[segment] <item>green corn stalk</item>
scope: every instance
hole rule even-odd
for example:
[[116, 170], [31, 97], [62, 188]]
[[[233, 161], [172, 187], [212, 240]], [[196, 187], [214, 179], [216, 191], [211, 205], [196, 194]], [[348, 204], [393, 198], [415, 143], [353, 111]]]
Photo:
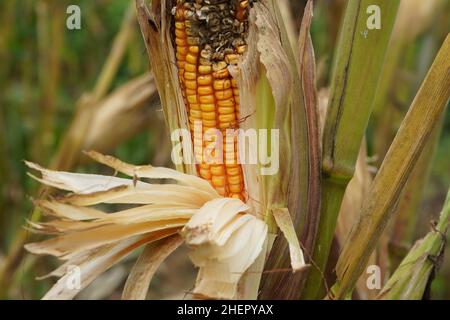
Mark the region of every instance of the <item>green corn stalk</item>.
[[344, 246], [336, 267], [338, 279], [333, 289], [334, 298], [346, 298], [352, 291], [357, 280], [366, 266], [369, 257], [375, 247], [380, 236], [394, 211], [400, 195], [409, 176], [436, 125], [444, 112], [450, 95], [450, 42], [450, 35], [448, 35], [419, 91], [416, 96], [394, 140], [372, 185], [370, 193], [363, 207], [360, 220], [353, 226], [353, 230]]
[[[324, 132], [323, 143], [323, 172], [322, 199], [319, 229], [313, 256], [316, 267], [311, 269], [302, 298], [311, 299], [323, 297], [323, 272], [327, 263], [339, 211], [346, 187], [353, 176], [359, 150], [369, 119], [385, 56], [396, 15], [399, 1], [367, 0], [348, 1], [338, 43], [331, 83], [331, 92]], [[382, 23], [381, 30], [368, 30], [367, 23], [368, 16], [367, 9], [371, 5], [376, 5], [380, 8]]]

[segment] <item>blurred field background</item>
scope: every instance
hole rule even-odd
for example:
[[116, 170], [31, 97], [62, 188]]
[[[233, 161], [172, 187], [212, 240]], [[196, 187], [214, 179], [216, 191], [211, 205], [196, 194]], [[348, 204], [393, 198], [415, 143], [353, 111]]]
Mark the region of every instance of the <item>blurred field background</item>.
[[[25, 159], [60, 170], [75, 170], [79, 172], [107, 172], [104, 168], [90, 164], [80, 151], [92, 149], [111, 154], [131, 163], [170, 166], [170, 146], [153, 79], [148, 70], [147, 56], [136, 20], [132, 1], [118, 0], [58, 0], [13, 0], [0, 1], [0, 299], [36, 299], [41, 297], [52, 283], [52, 279], [36, 281], [35, 277], [45, 274], [56, 266], [56, 261], [48, 258], [36, 258], [23, 253], [22, 244], [34, 238], [22, 227], [27, 219], [39, 219], [39, 212], [34, 212], [30, 197], [35, 198], [44, 192], [27, 174], [23, 163]], [[404, 0], [392, 40], [367, 137], [369, 164], [374, 171], [381, 162], [396, 131], [450, 26], [450, 3], [445, 0]], [[425, 153], [405, 191], [396, 216], [385, 237], [389, 264], [385, 271], [396, 265], [416, 239], [420, 238], [429, 230], [430, 222], [439, 212], [450, 183], [450, 112], [447, 112]], [[326, 91], [339, 24], [345, 1], [335, 0], [317, 0], [315, 6], [312, 34], [317, 59], [318, 87]], [[181, 298], [193, 283], [193, 271], [184, 254], [176, 254], [167, 260], [152, 285], [148, 298]], [[105, 274], [78, 297], [83, 298], [118, 298], [131, 263], [126, 261]], [[450, 299], [450, 249], [446, 255], [431, 291], [431, 298]], [[285, 21], [292, 29], [294, 39], [306, 0], [283, 1]], [[67, 30], [66, 25], [66, 8], [72, 4], [80, 5], [83, 24], [81, 30]]]

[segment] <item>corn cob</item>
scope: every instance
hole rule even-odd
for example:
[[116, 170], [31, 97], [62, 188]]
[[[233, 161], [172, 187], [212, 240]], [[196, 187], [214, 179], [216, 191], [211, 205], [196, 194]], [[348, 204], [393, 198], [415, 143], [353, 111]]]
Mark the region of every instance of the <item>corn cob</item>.
[[[240, 107], [239, 92], [236, 82], [229, 73], [228, 66], [237, 64], [238, 59], [244, 52], [246, 48], [245, 41], [249, 1], [223, 0], [178, 0], [173, 12], [175, 16], [174, 28], [177, 65], [181, 89], [185, 104], [187, 109], [199, 176], [209, 181], [221, 196], [239, 198], [245, 202], [244, 179], [242, 169], [237, 160], [238, 146], [236, 137], [228, 138], [226, 134], [226, 129], [237, 129], [239, 122], [239, 111]], [[211, 140], [206, 141], [204, 133], [211, 129], [220, 130], [224, 139], [223, 153], [220, 162], [205, 161], [201, 152]], [[194, 138], [194, 126], [201, 122], [203, 135], [200, 140]]]

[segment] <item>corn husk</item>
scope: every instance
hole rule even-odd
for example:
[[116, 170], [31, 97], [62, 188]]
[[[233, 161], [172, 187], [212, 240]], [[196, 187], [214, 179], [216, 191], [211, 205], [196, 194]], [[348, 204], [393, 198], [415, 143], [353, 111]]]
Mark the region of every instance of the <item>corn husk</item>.
[[226, 198], [211, 201], [196, 213], [184, 228], [182, 232], [187, 244], [195, 249], [190, 253], [190, 257], [194, 264], [200, 268], [195, 287], [194, 294], [204, 297], [212, 297], [222, 299], [232, 299], [237, 298], [239, 280], [244, 273], [258, 257], [266, 240], [267, 232], [267, 225], [261, 220], [250, 214], [241, 214], [250, 208], [239, 200]]
[[[245, 187], [248, 197], [247, 203], [249, 207], [247, 212], [267, 222], [271, 234], [277, 233], [277, 226], [272, 216], [272, 210], [287, 208], [290, 202], [295, 229], [299, 231], [300, 212], [305, 212], [307, 204], [308, 176], [308, 162], [306, 121], [301, 94], [297, 89], [301, 86], [294, 55], [289, 43], [287, 34], [284, 30], [280, 34], [280, 28], [284, 28], [276, 1], [270, 0], [262, 0], [255, 3], [250, 11], [247, 49], [237, 66], [230, 66], [229, 70], [238, 83], [240, 95], [241, 117], [246, 120], [240, 123], [240, 129], [279, 129], [280, 145], [273, 145], [280, 155], [281, 169], [275, 174], [267, 177], [261, 174], [262, 164], [243, 164]], [[168, 5], [168, 1], [153, 2], [151, 8], [145, 6], [145, 1], [137, 0], [137, 5], [139, 22], [160, 93], [162, 105], [165, 112], [170, 130], [187, 128], [186, 108], [181, 98], [181, 91], [178, 86], [176, 69], [173, 63], [175, 61], [171, 30], [172, 17]], [[247, 293], [237, 298], [256, 297], [258, 284], [244, 283], [239, 286]], [[289, 260], [289, 256], [285, 240], [281, 236], [278, 242], [281, 249], [278, 255], [282, 255]], [[260, 265], [251, 267], [261, 273], [267, 253], [260, 253], [264, 259], [258, 259]], [[264, 248], [270, 249], [274, 238], [272, 234]], [[259, 282], [259, 277], [247, 277], [252, 281]], [[178, 170], [187, 170], [186, 166], [177, 166]], [[253, 293], [249, 293], [249, 287], [256, 288]], [[299, 162], [292, 161], [292, 154]], [[248, 151], [257, 153], [257, 149]], [[257, 146], [249, 145], [250, 149]], [[302, 201], [298, 201], [299, 194]], [[295, 129], [291, 132], [291, 126]]]
[[[206, 180], [167, 168], [147, 166], [133, 166], [110, 156], [105, 156], [96, 152], [87, 152], [91, 158], [131, 178], [89, 174], [81, 174], [49, 170], [30, 162], [26, 162], [28, 167], [39, 172], [41, 177], [32, 176], [43, 184], [69, 192], [50, 199], [35, 200], [34, 202], [50, 219], [44, 222], [29, 222], [28, 228], [38, 233], [54, 235], [50, 239], [26, 245], [26, 249], [34, 254], [54, 256], [65, 262], [47, 276], [61, 277], [43, 299], [72, 299], [97, 277], [139, 247], [148, 244], [128, 277], [123, 295], [123, 299], [144, 299], [153, 276], [163, 260], [185, 240], [192, 248], [191, 257], [194, 264], [200, 268], [195, 294], [212, 298], [232, 298], [236, 296], [240, 277], [258, 257], [266, 241], [267, 225], [253, 215], [246, 213], [249, 207], [239, 199], [221, 198]], [[121, 204], [134, 205], [129, 209], [107, 212], [99, 208], [108, 204]], [[79, 288], [67, 286], [73, 277], [71, 269], [74, 265], [78, 268], [81, 279]], [[153, 183], [162, 179], [171, 181], [165, 184]], [[221, 278], [217, 279], [219, 269], [228, 271], [220, 273]], [[151, 179], [149, 183], [140, 179]]]

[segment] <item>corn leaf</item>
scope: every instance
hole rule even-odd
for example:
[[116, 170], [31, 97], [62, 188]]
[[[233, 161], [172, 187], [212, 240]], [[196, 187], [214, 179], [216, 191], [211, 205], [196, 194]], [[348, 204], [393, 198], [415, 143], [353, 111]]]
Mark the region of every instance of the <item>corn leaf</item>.
[[[331, 92], [324, 131], [323, 144], [323, 178], [321, 211], [318, 235], [313, 255], [313, 259], [319, 268], [312, 268], [305, 287], [303, 298], [312, 299], [321, 297], [324, 289], [322, 275], [325, 269], [335, 229], [338, 214], [346, 187], [353, 176], [360, 147], [372, 109], [372, 105], [378, 84], [386, 51], [399, 4], [398, 0], [389, 1], [379, 0], [356, 0], [348, 1], [337, 47], [331, 84]], [[382, 20], [382, 29], [368, 30], [367, 21], [369, 17], [367, 9], [371, 4], [379, 7]]]
[[409, 176], [422, 151], [445, 109], [450, 95], [450, 62], [448, 58], [450, 54], [450, 38], [448, 34], [430, 70], [414, 100], [394, 140], [372, 185], [370, 193], [364, 205], [360, 220], [355, 224], [339, 258], [336, 269], [338, 279], [334, 288], [335, 298], [342, 298], [351, 292], [355, 283], [365, 268], [368, 258], [373, 251], [380, 236], [395, 209], [398, 199]]
[[417, 242], [388, 281], [382, 290], [379, 296], [380, 299], [399, 300], [413, 300], [422, 299], [434, 276], [434, 272], [443, 256], [446, 240], [446, 235], [450, 221], [450, 192], [449, 192], [442, 210], [438, 224], [425, 237]]
[[182, 244], [183, 240], [180, 235], [173, 235], [173, 236], [160, 240], [155, 245], [149, 244], [146, 246], [133, 267], [127, 279], [122, 295], [122, 299], [127, 300], [145, 300], [150, 283], [155, 273], [163, 261], [176, 249]]

